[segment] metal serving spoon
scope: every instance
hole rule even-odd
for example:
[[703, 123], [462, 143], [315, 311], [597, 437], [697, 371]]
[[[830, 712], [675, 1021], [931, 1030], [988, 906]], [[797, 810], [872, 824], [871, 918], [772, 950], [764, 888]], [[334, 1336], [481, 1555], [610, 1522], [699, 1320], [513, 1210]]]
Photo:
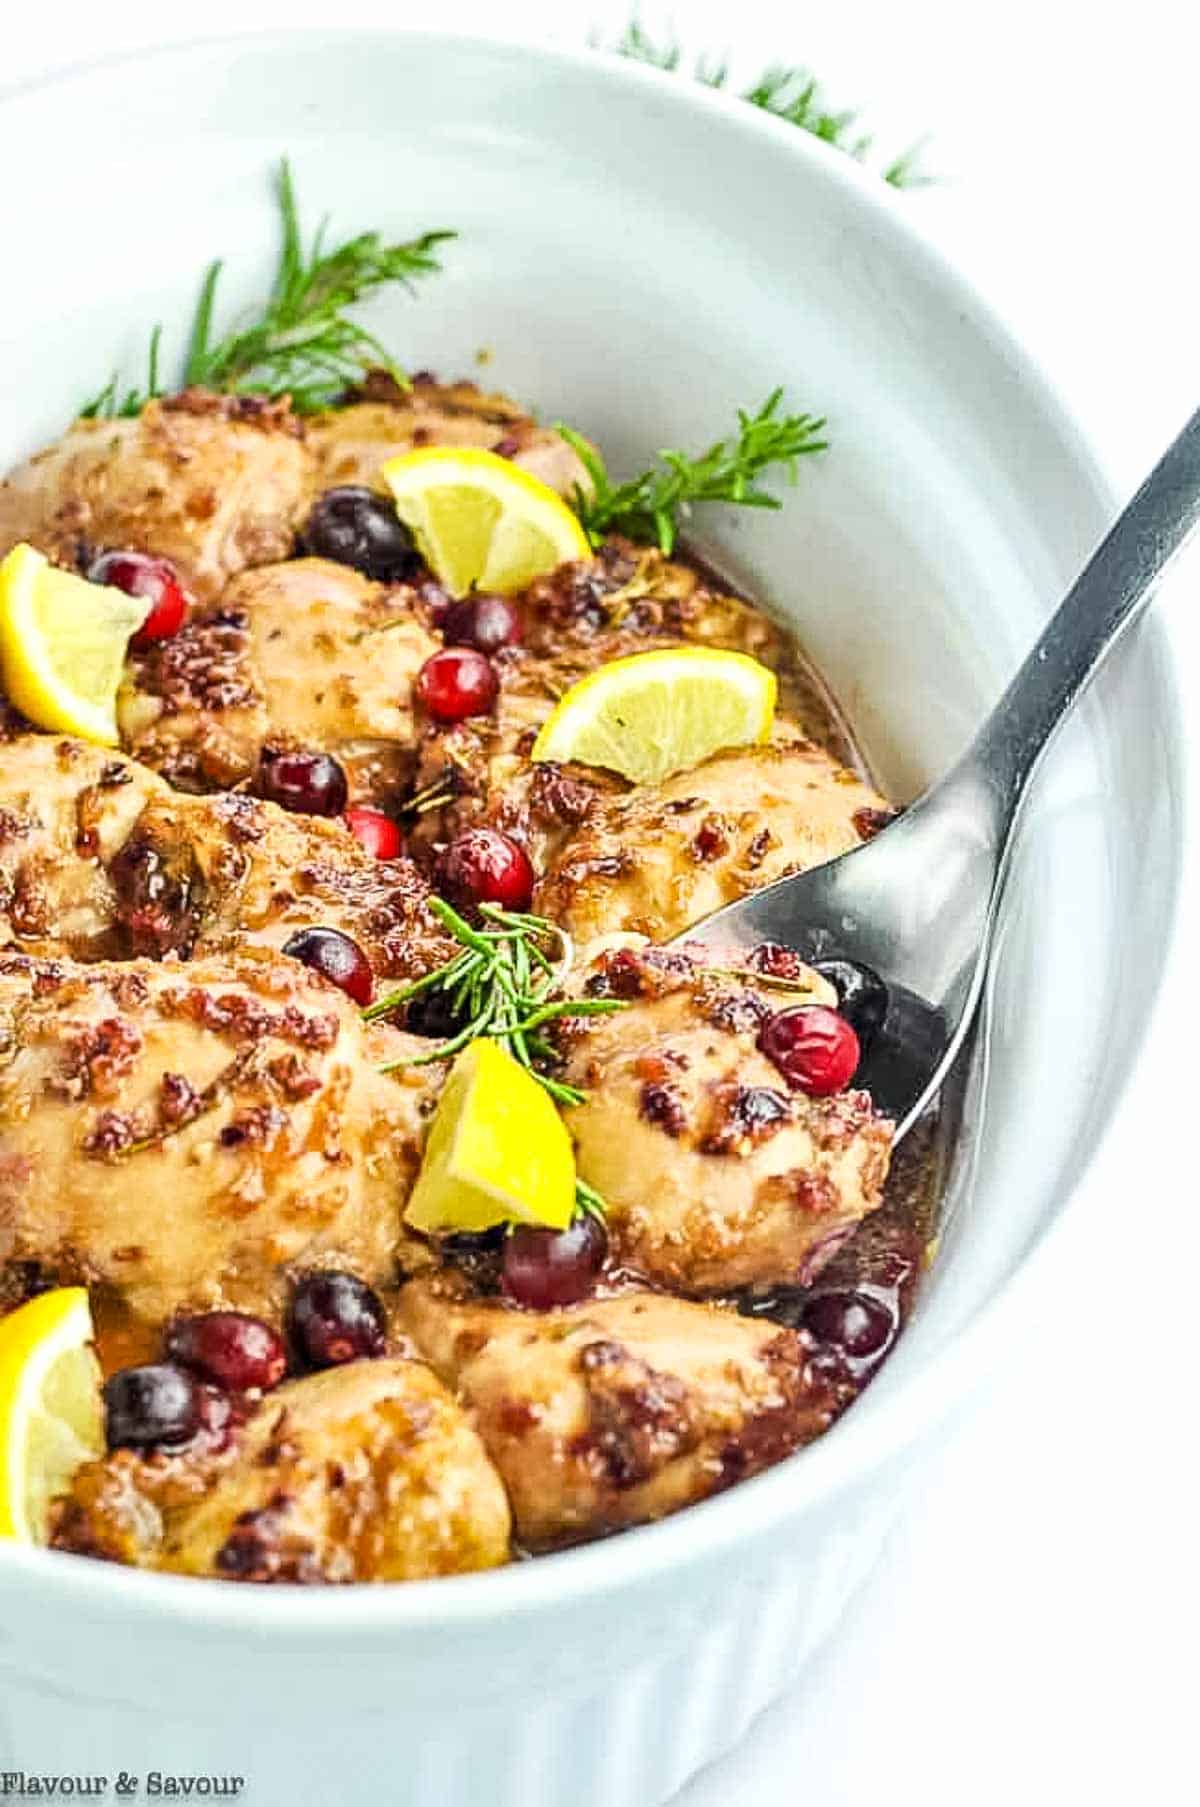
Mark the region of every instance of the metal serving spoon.
[[1196, 412], [1090, 559], [973, 742], [946, 775], [868, 844], [825, 865], [780, 880], [714, 913], [678, 939], [725, 949], [750, 949], [765, 941], [784, 944], [810, 960], [841, 956], [872, 968], [888, 988], [887, 1014], [868, 1047], [858, 1079], [896, 1123], [899, 1141], [937, 1091], [968, 1032], [980, 997], [1016, 818], [1046, 747], [1114, 645], [1150, 597], [1152, 586], [1200, 521], [1200, 411]]

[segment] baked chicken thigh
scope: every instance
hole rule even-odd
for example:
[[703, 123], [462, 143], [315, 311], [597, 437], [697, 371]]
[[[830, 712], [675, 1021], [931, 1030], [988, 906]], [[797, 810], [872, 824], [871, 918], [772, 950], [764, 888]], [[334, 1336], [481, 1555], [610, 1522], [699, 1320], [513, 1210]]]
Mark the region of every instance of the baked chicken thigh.
[[241, 1581], [323, 1583], [400, 1581], [499, 1566], [509, 1559], [510, 1512], [503, 1487], [466, 1415], [426, 1366], [403, 1358], [353, 1363], [287, 1383], [263, 1399], [245, 1426], [234, 1431], [227, 1447], [145, 1457], [124, 1449], [82, 1467], [55, 1513], [52, 1541], [57, 1547], [148, 1568]]
[[481, 1437], [509, 1492], [518, 1539], [531, 1550], [568, 1543], [662, 1517], [778, 1460], [825, 1429], [838, 1407], [837, 1388], [813, 1369], [804, 1337], [771, 1323], [649, 1292], [630, 1292], [558, 1311], [525, 1314], [493, 1300], [477, 1299], [453, 1276], [412, 1280], [401, 1295], [399, 1319], [446, 1383], [456, 1388], [474, 1413]]
[[0, 953], [0, 1264], [28, 1262], [61, 1282], [101, 1283], [121, 1296], [135, 1315], [158, 1324], [177, 1309], [227, 1306], [277, 1316], [287, 1272], [299, 1266], [340, 1266], [375, 1284], [392, 1278], [406, 1243], [410, 1261], [427, 1258], [402, 1229], [401, 1208], [417, 1171], [424, 1121], [436, 1082], [427, 1068], [381, 1075], [377, 1067], [412, 1050], [412, 1041], [397, 1031], [365, 1028], [349, 1000], [302, 965], [265, 948], [247, 948], [187, 964], [138, 960], [86, 966]]

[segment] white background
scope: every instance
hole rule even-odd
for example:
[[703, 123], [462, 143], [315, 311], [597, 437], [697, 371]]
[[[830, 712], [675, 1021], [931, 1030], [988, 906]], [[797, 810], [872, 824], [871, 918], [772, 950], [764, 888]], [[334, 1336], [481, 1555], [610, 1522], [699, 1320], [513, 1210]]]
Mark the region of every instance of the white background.
[[[677, 1807], [865, 1807], [876, 1802], [929, 1807], [1200, 1801], [1194, 1730], [1198, 1679], [1197, 1491], [1192, 1477], [1200, 1354], [1200, 1184], [1194, 1158], [1198, 991], [1193, 949], [1200, 888], [1193, 882], [1170, 981], [1136, 1087], [1041, 1284], [1042, 1319], [922, 1479], [869, 1586], [804, 1686], [769, 1714], [741, 1749], [686, 1790]], [[680, 0], [671, 15], [647, 3], [647, 24], [671, 18], [690, 49], [733, 53], [739, 73], [774, 59], [803, 60], [822, 75], [838, 104], [859, 104], [888, 152], [928, 131], [927, 164], [943, 181], [904, 202], [1009, 316], [1071, 403], [1119, 481], [1129, 490], [1200, 399], [1197, 27], [1193, 0], [1149, 0], [1117, 10], [1073, 0], [1013, 0], [988, 9], [963, 0], [896, 0], [810, 9]], [[577, 44], [597, 25], [619, 31], [626, 9], [610, 0], [509, 0], [502, 13], [475, 0], [440, 0], [436, 11], [377, 0], [207, 0], [202, 11], [124, 0], [13, 10], [3, 30], [3, 82], [163, 38], [272, 27], [395, 23], [472, 29]], [[1193, 556], [1161, 602], [1190, 685], [1193, 731], [1200, 737], [1200, 559]], [[5, 281], [20, 270], [20, 247], [5, 243]], [[154, 248], [130, 244], [130, 276]]]

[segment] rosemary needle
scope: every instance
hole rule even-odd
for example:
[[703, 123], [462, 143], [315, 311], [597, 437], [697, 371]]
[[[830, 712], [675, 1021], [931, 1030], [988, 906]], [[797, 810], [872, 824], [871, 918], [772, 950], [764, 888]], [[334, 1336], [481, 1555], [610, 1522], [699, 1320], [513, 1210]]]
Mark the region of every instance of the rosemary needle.
[[435, 970], [385, 995], [363, 1011], [364, 1020], [373, 1021], [430, 992], [440, 993], [460, 1027], [426, 1054], [388, 1062], [382, 1072], [451, 1058], [472, 1041], [485, 1036], [496, 1040], [533, 1075], [560, 1107], [582, 1104], [585, 1093], [550, 1076], [537, 1065], [554, 1059], [554, 1048], [540, 1031], [555, 1021], [610, 1013], [624, 1007], [620, 999], [555, 998], [560, 969], [545, 952], [544, 942], [555, 939], [564, 944], [566, 935], [547, 919], [533, 914], [506, 911], [491, 903], [478, 906], [484, 926], [474, 927], [443, 899], [430, 899], [430, 909], [459, 944], [459, 952]]

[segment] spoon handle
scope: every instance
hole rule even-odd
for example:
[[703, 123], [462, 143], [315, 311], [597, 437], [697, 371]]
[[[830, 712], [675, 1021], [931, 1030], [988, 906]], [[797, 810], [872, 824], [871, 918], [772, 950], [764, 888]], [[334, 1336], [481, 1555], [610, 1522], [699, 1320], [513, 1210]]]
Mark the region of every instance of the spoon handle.
[[1082, 571], [961, 762], [977, 780], [984, 776], [996, 813], [996, 826], [1001, 842], [1036, 765], [1055, 732], [1126, 627], [1136, 618], [1158, 578], [1200, 522], [1200, 415], [1197, 411], [1142, 485]]

